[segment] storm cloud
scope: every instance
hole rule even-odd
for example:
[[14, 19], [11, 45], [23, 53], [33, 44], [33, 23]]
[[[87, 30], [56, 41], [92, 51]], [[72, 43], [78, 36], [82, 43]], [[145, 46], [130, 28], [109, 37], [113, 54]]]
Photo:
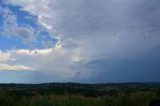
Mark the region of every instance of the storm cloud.
[[[75, 0], [25, 0], [8, 0], [9, 4], [20, 6], [22, 10], [27, 12], [31, 15], [36, 16], [38, 23], [44, 27], [50, 34], [53, 37], [58, 40], [58, 45], [56, 45], [51, 49], [56, 48], [54, 52], [54, 49], [49, 55], [45, 55], [45, 59], [42, 55], [37, 55], [37, 60], [41, 59], [46, 61], [46, 63], [41, 62], [37, 61], [34, 65], [27, 65], [30, 61], [34, 61], [27, 56], [21, 58], [27, 59], [25, 66], [33, 67], [37, 65], [37, 71], [52, 73], [53, 76], [56, 76], [55, 80], [64, 81], [91, 82], [123, 82], [146, 81], [160, 81], [160, 57], [159, 53], [160, 43], [160, 6], [159, 8], [160, 0], [154, 0], [150, 1], [146, 0]], [[21, 64], [22, 60], [16, 62], [19, 64]], [[18, 58], [19, 56], [17, 53], [16, 55]]]

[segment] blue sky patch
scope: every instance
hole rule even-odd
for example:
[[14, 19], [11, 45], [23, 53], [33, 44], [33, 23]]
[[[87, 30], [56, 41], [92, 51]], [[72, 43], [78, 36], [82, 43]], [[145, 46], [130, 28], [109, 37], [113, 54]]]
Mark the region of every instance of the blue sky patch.
[[[1, 12], [0, 17], [0, 32], [1, 30], [0, 37], [0, 43], [1, 41], [0, 49], [3, 50], [10, 49], [14, 47], [20, 49], [36, 49], [49, 48], [54, 46], [57, 41], [57, 40], [52, 37], [51, 36], [43, 27], [37, 24], [37, 17], [32, 15], [27, 12], [22, 10], [20, 6], [14, 6], [10, 4], [5, 4], [1, 2], [0, 6], [3, 10], [3, 8], [7, 8], [15, 15], [17, 19], [16, 19], [18, 27], [26, 28], [32, 28], [34, 32], [33, 31], [34, 35], [32, 36], [34, 36], [36, 40], [35, 40], [34, 44], [30, 44], [26, 45], [27, 44], [23, 42], [21, 38], [19, 34], [19, 36], [15, 35], [15, 33], [11, 33], [11, 35], [8, 35], [3, 32], [3, 28], [4, 24], [3, 21], [6, 19], [3, 16], [3, 12]], [[31, 47], [27, 45], [32, 45], [32, 47]], [[27, 36], [26, 34], [25, 36]], [[14, 26], [13, 27], [14, 29]], [[11, 37], [8, 37], [9, 36]]]

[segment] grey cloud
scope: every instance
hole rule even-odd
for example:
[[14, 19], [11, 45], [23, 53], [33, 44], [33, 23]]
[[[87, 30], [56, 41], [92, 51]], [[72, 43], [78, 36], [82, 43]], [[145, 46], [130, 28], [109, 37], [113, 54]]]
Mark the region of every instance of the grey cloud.
[[[160, 6], [159, 8], [160, 0], [154, 0], [150, 1], [146, 0], [75, 0], [49, 0], [47, 1], [43, 0], [37, 3], [36, 0], [29, 0], [24, 2], [15, 0], [8, 0], [13, 4], [22, 6], [23, 10], [30, 12], [32, 14], [37, 16], [39, 23], [48, 29], [48, 31], [64, 44], [63, 48], [69, 51], [77, 51], [79, 53], [78, 56], [80, 58], [78, 62], [70, 63], [66, 64], [72, 71], [76, 70], [75, 80], [92, 81], [143, 81], [160, 80], [158, 77], [159, 75], [159, 59], [160, 55], [158, 53], [156, 58], [151, 60], [146, 57], [142, 60], [143, 55], [146, 55], [153, 59], [155, 53], [157, 53], [156, 48], [160, 48], [160, 22], [159, 17], [160, 19]], [[155, 73], [151, 75], [153, 68]], [[147, 52], [151, 53], [148, 56]], [[117, 74], [117, 77], [113, 76]], [[153, 79], [150, 77], [154, 77]]]
[[[94, 65], [94, 69], [93, 67], [91, 68], [93, 72], [98, 70], [100, 72], [89, 80], [92, 82], [152, 82], [159, 81], [160, 71], [159, 73], [160, 67], [159, 68], [160, 59], [148, 59], [140, 60], [142, 59], [138, 59], [136, 60], [114, 60], [116, 61], [108, 60], [104, 60], [95, 61], [93, 65]], [[107, 62], [108, 61], [110, 62]], [[103, 64], [100, 64], [101, 63]]]
[[[91, 77], [82, 81], [94, 82], [155, 82], [160, 80], [159, 78], [160, 74], [160, 58], [159, 53], [160, 55], [160, 51], [159, 47], [157, 47], [146, 51], [146, 53], [140, 53], [138, 57], [122, 58], [112, 58], [102, 59], [91, 61], [84, 66], [86, 70], [87, 69], [90, 70], [92, 77]], [[79, 72], [78, 75], [80, 75]]]
[[32, 44], [34, 44], [36, 40], [35, 35], [34, 37], [35, 33], [35, 32], [33, 28], [29, 27], [22, 27], [18, 29], [18, 35], [23, 41], [25, 43], [32, 46]]
[[[138, 32], [138, 34], [148, 34], [148, 29], [150, 26], [154, 30], [156, 27], [154, 23], [159, 22], [158, 18], [154, 17], [153, 18], [153, 14], [155, 16], [159, 14], [157, 10], [156, 3], [149, 3], [144, 0], [138, 1], [133, 2], [133, 0], [125, 0], [119, 1], [115, 0], [109, 1], [111, 0], [100, 0], [102, 1], [96, 0], [93, 1], [89, 0], [88, 1], [80, 0], [76, 2], [72, 0], [68, 1], [61, 0], [63, 1], [58, 1], [54, 2], [50, 1], [48, 12], [52, 12], [50, 11], [53, 10], [52, 15], [48, 17], [42, 14], [39, 14], [42, 16], [39, 21], [45, 23], [53, 28], [51, 31], [54, 30], [61, 35], [66, 36], [66, 38], [70, 37], [76, 39], [78, 39], [82, 37], [88, 38], [91, 36], [110, 36], [117, 35], [121, 36], [124, 33], [129, 32], [129, 33], [133, 32]], [[152, 32], [149, 33], [153, 34], [152, 30]]]

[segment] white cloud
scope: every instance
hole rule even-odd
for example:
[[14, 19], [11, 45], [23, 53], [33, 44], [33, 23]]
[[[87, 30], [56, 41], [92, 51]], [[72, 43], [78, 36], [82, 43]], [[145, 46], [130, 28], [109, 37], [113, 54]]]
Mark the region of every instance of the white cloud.
[[11, 54], [6, 54], [1, 52], [3, 51], [0, 51], [0, 62], [3, 61], [5, 61], [9, 59], [10, 55]]
[[13, 10], [11, 10], [7, 7], [3, 7], [2, 9], [1, 7], [1, 11], [0, 13], [1, 13], [3, 18], [2, 23], [2, 30], [0, 34], [7, 37], [13, 37], [11, 36], [19, 37], [23, 42], [29, 46], [33, 46], [32, 45], [35, 41], [36, 40], [35, 37], [35, 29], [34, 29], [30, 26], [28, 25], [24, 26], [23, 24], [23, 26], [18, 24], [17, 17], [18, 16], [11, 11]]
[[28, 71], [33, 71], [35, 69], [32, 69], [32, 68], [20, 65], [16, 65], [2, 64], [0, 62], [0, 70], [7, 71], [25, 71], [30, 70]]
[[2, 57], [0, 60], [0, 70], [14, 70], [12, 71], [19, 70], [21, 71], [26, 70], [33, 70], [38, 72], [42, 72], [55, 76], [56, 81], [58, 79], [60, 80], [68, 78], [68, 79], [74, 76], [76, 72], [70, 69], [70, 65], [72, 65], [75, 61], [79, 61], [76, 59], [78, 58], [77, 51], [69, 51], [59, 45], [61, 44], [57, 44], [54, 48], [44, 49], [26, 50], [28, 49], [11, 50], [5, 51], [7, 52], [2, 52], [0, 53], [0, 57]]

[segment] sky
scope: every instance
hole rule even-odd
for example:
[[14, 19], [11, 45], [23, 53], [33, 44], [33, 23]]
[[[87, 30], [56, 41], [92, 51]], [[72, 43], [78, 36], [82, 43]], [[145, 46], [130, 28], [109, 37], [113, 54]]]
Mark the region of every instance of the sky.
[[0, 0], [0, 83], [37, 83], [60, 82], [69, 82], [92, 83], [104, 83], [139, 82], [160, 82], [160, 5], [160, 0]]

